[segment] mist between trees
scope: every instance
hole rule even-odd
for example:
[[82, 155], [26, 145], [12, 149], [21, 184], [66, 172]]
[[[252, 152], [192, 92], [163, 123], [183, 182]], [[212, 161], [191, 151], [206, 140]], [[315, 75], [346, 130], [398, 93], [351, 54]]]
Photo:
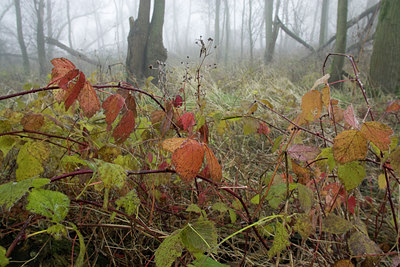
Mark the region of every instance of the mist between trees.
[[[50, 69], [49, 60], [54, 57], [63, 56], [71, 56], [79, 61], [89, 69], [104, 72], [117, 65], [127, 72], [127, 81], [140, 81], [149, 75], [156, 76], [157, 71], [149, 69], [150, 65], [156, 68], [158, 63], [166, 61], [170, 65], [175, 65], [188, 58], [195, 58], [199, 55], [201, 40], [206, 41], [211, 37], [215, 48], [211, 52], [210, 60], [221, 66], [230, 66], [242, 63], [253, 65], [277, 63], [285, 61], [306, 59], [317, 56], [321, 61], [328, 52], [348, 53], [363, 61], [362, 70], [371, 76], [373, 85], [394, 93], [399, 91], [400, 56], [399, 33], [400, 23], [397, 15], [400, 11], [400, 3], [394, 0], [324, 0], [318, 1], [284, 0], [201, 0], [197, 1], [179, 0], [116, 0], [88, 1], [68, 0], [64, 1], [26, 0], [3, 0], [0, 9], [0, 66], [3, 71], [13, 70], [18, 73], [46, 76]], [[338, 57], [333, 60], [331, 68], [332, 76], [331, 80], [341, 80], [343, 73], [343, 57]]]

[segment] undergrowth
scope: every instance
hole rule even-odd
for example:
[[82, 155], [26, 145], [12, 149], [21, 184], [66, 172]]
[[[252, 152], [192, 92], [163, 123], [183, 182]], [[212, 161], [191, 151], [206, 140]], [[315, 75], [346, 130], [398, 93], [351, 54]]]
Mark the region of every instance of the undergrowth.
[[398, 142], [400, 101], [384, 96], [373, 103], [364, 89], [351, 56], [345, 55], [355, 71], [348, 80], [342, 82], [348, 87], [341, 91], [333, 89], [326, 74], [307, 89], [293, 83], [282, 74], [268, 67], [220, 69], [207, 61], [209, 46], [203, 45], [200, 62], [160, 73], [162, 82], [155, 86], [150, 77], [140, 89], [121, 81], [95, 85], [95, 77], [87, 78], [69, 60], [62, 58], [52, 59], [53, 69], [48, 86], [0, 97], [0, 141], [1, 179], [0, 192], [1, 218], [0, 265], [101, 266], [105, 264], [124, 266], [257, 266], [285, 265], [296, 266], [351, 266], [357, 264], [390, 266], [398, 261], [399, 238], [398, 221], [400, 158]]

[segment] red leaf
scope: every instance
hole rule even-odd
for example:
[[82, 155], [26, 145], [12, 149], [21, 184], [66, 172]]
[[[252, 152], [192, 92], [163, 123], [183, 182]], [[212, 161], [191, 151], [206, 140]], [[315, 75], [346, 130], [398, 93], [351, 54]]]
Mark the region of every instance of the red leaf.
[[90, 82], [86, 81], [84, 86], [80, 92], [79, 97], [78, 95], [78, 100], [83, 111], [86, 117], [90, 118], [91, 117], [100, 109], [100, 105], [99, 100], [95, 91]]
[[269, 132], [270, 134], [270, 129], [268, 127], [264, 122], [260, 122], [259, 125], [259, 129], [258, 127], [257, 133], [261, 134], [265, 134], [263, 135], [268, 136]]
[[359, 129], [359, 123], [354, 113], [354, 110], [352, 105], [351, 105], [347, 107], [347, 109], [343, 112], [344, 114], [344, 118], [345, 122], [346, 122], [355, 129]]
[[131, 111], [133, 112], [135, 119], [137, 116], [136, 101], [134, 96], [130, 94], [126, 97], [125, 101], [126, 105], [129, 110], [133, 110]]
[[180, 122], [181, 122], [185, 131], [188, 130], [190, 132], [193, 127], [195, 124], [195, 119], [193, 114], [194, 113], [188, 112], [184, 114], [180, 117]]
[[347, 204], [348, 209], [351, 214], [354, 214], [355, 210], [356, 202], [356, 200], [354, 196], [350, 196], [348, 199]]
[[169, 164], [165, 161], [163, 161], [163, 162], [159, 164], [158, 169], [163, 170], [167, 169], [169, 166]]
[[[70, 71], [75, 69], [76, 68], [74, 64], [68, 60], [64, 58], [55, 58], [51, 60], [51, 62], [54, 67], [52, 70], [51, 79], [50, 84], [51, 84], [62, 78], [64, 76]], [[77, 75], [76, 73], [75, 77]]]
[[125, 141], [133, 131], [135, 127], [135, 118], [133, 112], [129, 109], [124, 115], [118, 124], [115, 128], [112, 135], [113, 136], [117, 143], [121, 143]]
[[208, 144], [209, 134], [209, 129], [207, 124], [205, 121], [205, 124], [201, 126], [199, 130], [200, 136], [201, 141], [207, 144]]
[[68, 90], [68, 83], [72, 81], [73, 79], [79, 75], [80, 71], [77, 69], [73, 69], [67, 73], [62, 77], [59, 79], [58, 83], [59, 87], [65, 90]]
[[110, 96], [104, 101], [102, 105], [103, 109], [105, 109], [105, 113], [106, 119], [105, 117], [106, 122], [108, 125], [107, 130], [111, 130], [111, 125], [118, 115], [121, 109], [124, 104], [125, 100], [122, 96], [118, 94], [115, 94]]
[[303, 161], [311, 160], [315, 158], [320, 152], [320, 150], [316, 147], [308, 146], [299, 144], [295, 144], [290, 147], [289, 146], [288, 152], [291, 157], [298, 160]]
[[73, 85], [72, 85], [68, 88], [64, 97], [65, 97], [65, 107], [67, 111], [69, 108], [78, 97], [81, 91], [85, 84], [85, 75], [81, 72], [80, 71], [78, 81]]
[[173, 103], [174, 107], [178, 107], [182, 106], [183, 102], [183, 100], [181, 96], [180, 95], [176, 95], [174, 100]]

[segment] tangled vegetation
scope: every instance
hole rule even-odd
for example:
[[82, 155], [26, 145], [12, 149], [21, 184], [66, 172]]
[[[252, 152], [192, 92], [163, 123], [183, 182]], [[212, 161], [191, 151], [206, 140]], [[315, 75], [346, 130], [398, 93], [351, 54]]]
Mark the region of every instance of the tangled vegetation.
[[384, 106], [369, 102], [352, 56], [336, 55], [346, 57], [354, 68], [354, 74], [345, 82], [354, 86], [356, 102], [351, 105], [349, 97], [339, 93], [337, 100], [325, 74], [315, 82], [311, 89], [304, 92], [286, 79], [269, 70], [235, 72], [241, 79], [225, 77], [213, 78], [222, 72], [202, 62], [193, 70], [189, 67], [184, 70], [183, 80], [164, 79], [160, 86], [153, 85], [150, 78], [141, 90], [123, 82], [95, 85], [66, 58], [52, 59], [53, 69], [48, 86], [0, 97], [0, 143], [1, 175], [0, 195], [1, 217], [0, 265], [40, 263], [44, 266], [94, 266], [108, 264], [124, 266], [249, 266], [289, 265], [294, 266], [352, 266], [362, 262], [366, 267], [379, 263], [389, 267], [398, 261], [399, 237], [398, 220], [400, 161], [400, 148], [398, 144], [400, 100], [395, 100]]

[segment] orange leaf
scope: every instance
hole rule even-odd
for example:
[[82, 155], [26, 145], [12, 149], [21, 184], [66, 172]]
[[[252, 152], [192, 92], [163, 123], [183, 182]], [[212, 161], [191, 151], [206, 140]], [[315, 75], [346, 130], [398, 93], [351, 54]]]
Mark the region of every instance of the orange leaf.
[[398, 98], [397, 100], [390, 102], [385, 111], [386, 112], [395, 112], [399, 110], [400, 110], [400, 101]]
[[80, 92], [78, 96], [78, 100], [83, 111], [86, 117], [90, 118], [91, 117], [100, 109], [100, 105], [99, 100], [95, 91], [90, 82], [86, 81], [85, 84]]
[[341, 122], [344, 118], [344, 110], [336, 106], [333, 107], [333, 112], [334, 120], [336, 123]]
[[44, 124], [44, 119], [43, 115], [39, 114], [27, 114], [22, 118], [20, 123], [23, 125], [23, 129], [29, 131], [35, 131], [41, 128]]
[[361, 130], [360, 129], [362, 135], [368, 140], [372, 142], [382, 151], [387, 151], [391, 142], [390, 137], [393, 133], [393, 130], [388, 126], [384, 124], [379, 122], [372, 121], [370, 122], [366, 122], [362, 125]]
[[51, 60], [51, 62], [54, 67], [52, 70], [51, 79], [50, 84], [51, 84], [60, 79], [70, 71], [75, 69], [76, 68], [74, 64], [68, 60], [64, 58], [55, 58]]
[[121, 95], [117, 94], [114, 94], [110, 96], [103, 102], [102, 106], [104, 110], [105, 108], [105, 113], [106, 119], [105, 117], [106, 122], [108, 125], [107, 130], [111, 130], [111, 125], [118, 115], [121, 109], [124, 104], [125, 100]]
[[328, 86], [326, 86], [321, 89], [321, 97], [322, 103], [326, 108], [329, 112], [330, 96], [330, 87]]
[[346, 130], [337, 135], [334, 140], [333, 151], [335, 161], [343, 164], [349, 162], [357, 160], [361, 160], [365, 158], [367, 153], [367, 140], [361, 135], [360, 131], [354, 130]]
[[206, 121], [200, 128], [198, 131], [199, 131], [200, 135], [200, 140], [205, 143], [208, 144], [209, 140], [208, 141], [209, 137], [209, 129]]
[[298, 180], [297, 182], [302, 184], [305, 185], [310, 181], [310, 175], [311, 177], [310, 171], [306, 168], [303, 167], [298, 164], [292, 159], [291, 160], [293, 173], [294, 172], [298, 178]]
[[79, 78], [77, 82], [69, 87], [66, 92], [64, 96], [65, 98], [65, 109], [68, 110], [69, 108], [78, 97], [81, 91], [85, 84], [85, 76], [81, 71], [79, 74]]
[[133, 112], [134, 111], [128, 110], [124, 115], [118, 124], [115, 128], [112, 135], [116, 141], [118, 143], [122, 143], [127, 139], [134, 129], [135, 127], [135, 118]]
[[322, 106], [321, 95], [319, 91], [317, 90], [312, 90], [308, 92], [302, 97], [302, 105], [301, 103], [302, 115], [303, 113], [305, 119], [310, 122], [314, 121], [315, 119], [319, 117], [322, 110]]
[[195, 178], [199, 171], [202, 165], [204, 157], [204, 150], [201, 144], [196, 141], [192, 139], [188, 139], [187, 141], [182, 144], [179, 148], [175, 150], [172, 156], [172, 163], [175, 167], [178, 174], [179, 174], [183, 181], [188, 182]]
[[178, 138], [174, 137], [176, 138], [171, 138], [167, 139], [162, 142], [162, 148], [167, 151], [172, 152], [173, 152], [182, 145], [182, 143], [189, 139], [185, 138]]
[[352, 105], [351, 105], [347, 107], [347, 109], [342, 113], [344, 114], [344, 118], [345, 122], [346, 122], [355, 129], [359, 129], [359, 123], [354, 113], [354, 110]]
[[207, 165], [209, 169], [209, 173], [211, 177], [211, 179], [218, 182], [221, 181], [222, 177], [222, 169], [217, 159], [212, 151], [207, 145], [203, 144], [203, 149], [204, 147], [207, 163]]
[[152, 112], [150, 116], [150, 120], [153, 125], [158, 123], [161, 122], [166, 115], [166, 113], [162, 110], [156, 110]]

